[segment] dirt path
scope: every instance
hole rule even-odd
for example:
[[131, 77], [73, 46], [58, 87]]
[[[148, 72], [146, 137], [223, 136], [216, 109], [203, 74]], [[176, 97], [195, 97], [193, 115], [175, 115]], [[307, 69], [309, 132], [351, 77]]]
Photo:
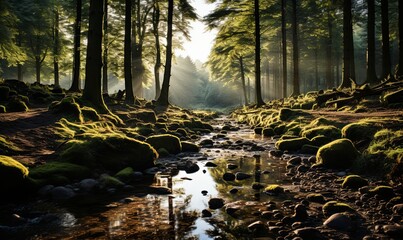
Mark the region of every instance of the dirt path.
[[38, 109], [33, 109], [26, 112], [6, 113], [0, 114], [0, 135], [5, 136], [7, 140], [13, 143], [23, 151], [12, 156], [15, 159], [23, 163], [24, 165], [31, 166], [41, 161], [49, 160], [54, 152], [59, 143], [57, 141], [58, 138], [53, 131], [54, 124], [58, 119], [58, 117], [48, 112], [46, 108], [36, 108]]
[[323, 117], [327, 119], [341, 122], [345, 123], [349, 123], [357, 121], [361, 119], [370, 118], [403, 118], [403, 110], [399, 109], [394, 110], [388, 109], [371, 109], [371, 111], [361, 113], [357, 113], [340, 111], [341, 112], [335, 111], [309, 111], [313, 116], [318, 117]]

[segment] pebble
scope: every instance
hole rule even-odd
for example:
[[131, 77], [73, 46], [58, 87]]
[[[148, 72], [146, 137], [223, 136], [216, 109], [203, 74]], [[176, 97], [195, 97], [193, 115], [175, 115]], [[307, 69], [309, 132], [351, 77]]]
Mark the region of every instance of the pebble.
[[220, 198], [211, 198], [208, 203], [210, 209], [218, 209], [223, 207], [224, 205], [224, 200]]
[[209, 210], [205, 209], [203, 210], [202, 211], [202, 215], [203, 219], [205, 217], [211, 217], [212, 215], [212, 214]]

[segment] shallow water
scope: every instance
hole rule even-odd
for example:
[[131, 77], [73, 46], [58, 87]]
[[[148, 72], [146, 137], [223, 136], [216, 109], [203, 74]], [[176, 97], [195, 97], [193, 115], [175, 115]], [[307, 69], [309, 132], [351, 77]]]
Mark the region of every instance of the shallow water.
[[[287, 193], [281, 197], [271, 196], [260, 190], [251, 189], [254, 182], [265, 184], [281, 184], [285, 189], [293, 187], [285, 179], [285, 166], [280, 160], [269, 157], [267, 150], [258, 152], [248, 151], [241, 149], [203, 148], [201, 153], [208, 159], [197, 162], [201, 170], [191, 174], [181, 171], [175, 175], [167, 173], [157, 174], [154, 179], [154, 187], [166, 187], [172, 190], [172, 194], [166, 195], [158, 195], [136, 190], [135, 193], [126, 193], [118, 199], [112, 196], [109, 200], [96, 201], [73, 206], [60, 207], [55, 204], [39, 202], [24, 212], [38, 212], [38, 216], [43, 216], [44, 210], [41, 204], [47, 204], [46, 212], [56, 216], [48, 222], [25, 224], [18, 229], [18, 234], [12, 234], [9, 238], [20, 239], [20, 237], [31, 239], [211, 239], [216, 235], [221, 235], [229, 238], [242, 236], [248, 238], [247, 233], [237, 234], [239, 226], [248, 225], [253, 218], [251, 213], [264, 206], [266, 202], [271, 201], [279, 202], [291, 196]], [[227, 203], [234, 203], [242, 207], [241, 216], [234, 218], [227, 214], [224, 209], [210, 210], [213, 215], [211, 218], [201, 218], [202, 209], [209, 209], [208, 202], [210, 198], [222, 198]], [[268, 139], [255, 138], [250, 129], [245, 128], [236, 132], [228, 133], [226, 139], [215, 139], [217, 143], [234, 142], [240, 140], [256, 143], [268, 149], [272, 148], [272, 142]], [[239, 181], [225, 181], [222, 177], [225, 172], [241, 172], [250, 174], [251, 178]], [[229, 162], [239, 167], [231, 171], [226, 167]], [[216, 163], [218, 167], [205, 167], [207, 161]], [[232, 188], [239, 189], [236, 194], [229, 193]], [[212, 135], [206, 135], [203, 139], [212, 137]], [[204, 195], [201, 191], [208, 191]]]

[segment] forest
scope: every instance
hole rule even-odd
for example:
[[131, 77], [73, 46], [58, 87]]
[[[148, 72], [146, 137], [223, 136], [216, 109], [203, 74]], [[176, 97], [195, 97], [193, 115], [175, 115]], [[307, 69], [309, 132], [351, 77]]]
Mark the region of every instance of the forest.
[[[0, 0], [0, 193], [0, 239], [363, 239], [400, 239], [403, 234], [403, 89], [402, 2], [398, 0], [146, 0]], [[197, 58], [204, 44], [212, 47], [206, 59]], [[196, 35], [192, 28], [196, 22], [203, 26], [204, 35]], [[200, 45], [192, 49], [185, 45], [196, 38]]]

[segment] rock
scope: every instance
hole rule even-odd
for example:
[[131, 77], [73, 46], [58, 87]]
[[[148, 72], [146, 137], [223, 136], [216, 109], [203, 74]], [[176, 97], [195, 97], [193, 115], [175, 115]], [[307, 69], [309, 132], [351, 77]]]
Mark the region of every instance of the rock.
[[362, 120], [360, 121], [351, 123], [347, 125], [342, 128], [342, 137], [344, 138], [351, 139], [349, 140], [356, 142], [361, 141], [364, 139], [368, 140], [366, 139], [372, 140], [372, 139], [376, 132], [382, 128], [382, 127], [377, 120], [373, 121]]
[[113, 176], [124, 182], [130, 182], [133, 178], [134, 171], [133, 168], [129, 167], [127, 167], [121, 170], [117, 173]]
[[318, 164], [322, 164], [328, 168], [333, 168], [337, 169], [342, 168], [347, 168], [351, 167], [356, 158], [359, 156], [359, 153], [354, 146], [352, 142], [348, 139], [339, 139], [322, 146], [319, 150], [316, 156], [317, 162]]
[[224, 205], [224, 200], [220, 198], [211, 198], [208, 203], [210, 209], [218, 209], [223, 207]]
[[43, 197], [48, 197], [50, 195], [51, 191], [54, 187], [54, 185], [46, 185], [42, 187], [38, 190], [38, 194]]
[[311, 227], [303, 227], [305, 228], [301, 228], [294, 230], [294, 234], [300, 237], [304, 240], [314, 240], [312, 239], [318, 240], [323, 238], [321, 233], [318, 229]]
[[252, 189], [257, 190], [265, 188], [263, 187], [265, 186], [260, 183], [256, 182], [255, 181], [252, 185]]
[[189, 174], [197, 172], [200, 168], [197, 164], [198, 163], [196, 163], [192, 161], [187, 161], [185, 165], [185, 172]]
[[385, 234], [393, 238], [400, 239], [403, 235], [403, 225], [386, 225], [382, 227]]
[[231, 173], [224, 173], [223, 175], [223, 179], [226, 181], [234, 181], [236, 177], [235, 178], [235, 174]]
[[259, 232], [265, 230], [265, 224], [261, 221], [258, 221], [254, 222], [249, 225], [248, 226], [249, 231], [255, 232]]
[[397, 204], [393, 206], [392, 209], [395, 214], [403, 215], [403, 204]]
[[58, 201], [65, 201], [71, 199], [76, 196], [75, 192], [72, 189], [64, 187], [65, 186], [60, 186], [53, 188], [51, 191], [51, 196], [53, 200]]
[[208, 193], [208, 191], [204, 190], [201, 191], [201, 192], [203, 196], [206, 196]]
[[205, 209], [203, 210], [202, 211], [202, 217], [205, 218], [213, 216], [212, 215], [212, 214], [209, 210]]
[[177, 154], [181, 152], [182, 151], [182, 147], [181, 142], [179, 138], [173, 135], [167, 134], [162, 134], [160, 135], [154, 135], [150, 137], [147, 138], [146, 141], [148, 143], [156, 149], [165, 148], [169, 153], [173, 154]]
[[299, 204], [295, 206], [294, 210], [294, 214], [293, 216], [294, 220], [299, 221], [304, 221], [308, 218], [308, 214], [305, 206], [301, 204]]
[[269, 194], [279, 194], [284, 192], [284, 188], [281, 187], [281, 186], [274, 184], [267, 186], [264, 191]]
[[123, 182], [116, 178], [108, 175], [109, 174], [102, 174], [99, 179], [99, 184], [102, 189], [109, 189], [111, 188], [116, 189], [121, 188], [125, 185]]
[[263, 128], [261, 127], [257, 127], [255, 128], [254, 129], [254, 133], [260, 135], [262, 134]]
[[24, 183], [25, 180], [29, 173], [28, 169], [23, 165], [19, 162], [15, 160], [11, 157], [0, 155], [0, 191], [2, 192], [2, 196], [7, 195], [10, 193], [16, 193], [21, 192], [20, 188]]
[[214, 144], [213, 140], [209, 139], [205, 139], [203, 140], [199, 143], [203, 146], [208, 146], [208, 145], [212, 146]]
[[326, 216], [330, 216], [336, 213], [345, 212], [354, 212], [356, 211], [347, 204], [334, 201], [328, 201], [322, 208], [323, 214]]
[[157, 167], [151, 167], [153, 168], [149, 168], [144, 171], [146, 173], [144, 174], [150, 175], [154, 175], [159, 172], [159, 168]]
[[274, 129], [270, 128], [264, 128], [262, 131], [262, 135], [266, 137], [271, 137], [275, 135]]
[[238, 165], [233, 164], [229, 163], [228, 165], [227, 163], [227, 167], [229, 170], [233, 170], [239, 167], [238, 166]]
[[185, 152], [198, 152], [200, 151], [200, 147], [196, 144], [190, 142], [182, 141], [181, 143], [182, 147], [182, 151]]
[[308, 139], [304, 137], [299, 137], [301, 138], [297, 138], [289, 139], [279, 140], [275, 143], [275, 147], [280, 150], [283, 151], [287, 150], [290, 151], [296, 151], [301, 149], [303, 145], [308, 144], [310, 143], [309, 139]]
[[229, 192], [232, 194], [236, 194], [239, 190], [236, 188], [232, 188]]
[[314, 137], [322, 135], [323, 136], [333, 139], [339, 139], [341, 136], [341, 130], [338, 128], [334, 126], [319, 126], [305, 130], [301, 132], [301, 136], [309, 139], [313, 139]]
[[205, 165], [205, 167], [217, 167], [217, 164], [214, 163], [209, 161], [209, 163], [208, 161]]
[[395, 195], [395, 194], [392, 187], [388, 186], [378, 186], [373, 189], [371, 189], [369, 190], [369, 194], [373, 196], [376, 195], [377, 195], [382, 199], [386, 199], [388, 200], [394, 197]]
[[346, 176], [348, 174], [344, 171], [340, 171], [336, 173], [337, 176], [342, 177]]
[[228, 214], [232, 216], [234, 216], [235, 213], [241, 209], [241, 207], [236, 205], [228, 205], [230, 206], [226, 206], [225, 211]]
[[287, 164], [293, 165], [297, 165], [301, 164], [302, 160], [301, 157], [292, 157], [291, 159], [287, 161]]
[[403, 101], [403, 89], [399, 89], [399, 90], [388, 93], [383, 97], [383, 100], [388, 104], [398, 103], [402, 103]]
[[84, 179], [80, 181], [79, 186], [82, 191], [86, 192], [90, 192], [94, 190], [98, 187], [99, 183], [97, 180], [93, 179]]
[[325, 226], [330, 228], [342, 231], [348, 231], [352, 230], [353, 226], [353, 223], [351, 219], [347, 214], [343, 213], [336, 213], [332, 215], [324, 222], [324, 224]]
[[270, 156], [273, 157], [281, 157], [283, 155], [283, 151], [279, 150], [270, 150], [269, 153]]
[[307, 195], [306, 199], [311, 202], [321, 203], [325, 203], [326, 201], [325, 202], [325, 198], [322, 194], [312, 193]]
[[365, 179], [357, 175], [348, 175], [344, 180], [342, 184], [342, 188], [360, 189], [359, 188], [369, 185], [368, 184], [368, 180]]
[[236, 180], [244, 180], [252, 177], [252, 175], [241, 172], [238, 172], [235, 174]]
[[334, 140], [334, 139], [325, 136], [319, 135], [320, 136], [316, 136], [312, 138], [310, 144], [317, 147], [320, 147], [324, 145], [329, 143]]

